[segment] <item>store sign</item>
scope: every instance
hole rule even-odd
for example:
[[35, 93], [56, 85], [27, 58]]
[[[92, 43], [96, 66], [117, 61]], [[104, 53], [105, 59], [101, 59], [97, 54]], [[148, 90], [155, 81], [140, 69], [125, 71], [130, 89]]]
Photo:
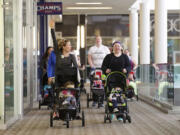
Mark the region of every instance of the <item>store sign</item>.
[[38, 2], [37, 5], [37, 14], [40, 15], [57, 15], [62, 14], [62, 2]]
[[[173, 31], [177, 32], [180, 32], [180, 19], [168, 19], [167, 22], [168, 27], [167, 30], [169, 32], [175, 32]], [[149, 31], [152, 31], [155, 27], [155, 20], [153, 20], [155, 19], [151, 20], [150, 25], [151, 23], [151, 30]]]

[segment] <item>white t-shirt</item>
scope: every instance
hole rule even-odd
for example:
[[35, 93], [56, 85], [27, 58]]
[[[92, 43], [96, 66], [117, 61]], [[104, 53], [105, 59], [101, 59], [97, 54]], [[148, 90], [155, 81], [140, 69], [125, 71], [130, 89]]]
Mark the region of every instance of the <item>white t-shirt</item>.
[[96, 69], [97, 68], [101, 68], [101, 66], [105, 56], [110, 53], [110, 52], [109, 48], [103, 45], [100, 45], [98, 48], [96, 45], [91, 47], [90, 48], [88, 52], [88, 55], [91, 55], [92, 59], [92, 62]]

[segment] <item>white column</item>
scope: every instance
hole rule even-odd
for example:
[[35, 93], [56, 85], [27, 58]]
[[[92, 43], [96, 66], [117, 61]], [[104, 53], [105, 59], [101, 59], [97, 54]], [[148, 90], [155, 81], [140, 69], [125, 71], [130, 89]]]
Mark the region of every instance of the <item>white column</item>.
[[48, 46], [52, 46], [53, 48], [53, 43], [51, 33], [51, 29], [49, 25], [49, 23], [52, 18], [52, 16], [50, 15], [46, 16], [48, 17], [48, 23], [47, 21], [48, 27]]
[[37, 25], [37, 2], [35, 1], [33, 2], [34, 10], [34, 14], [33, 18], [34, 22], [34, 27], [33, 25], [34, 29], [34, 34], [33, 32], [34, 36], [34, 48], [35, 46], [34, 51], [34, 66], [35, 64], [34, 69], [34, 80], [33, 78], [34, 82], [34, 88], [36, 93], [36, 97], [34, 97], [37, 101], [39, 92], [38, 89], [39, 91], [38, 87], [39, 89], [38, 84], [38, 76], [37, 75], [38, 73], [37, 68], [38, 70], [37, 59], [38, 45], [38, 41], [37, 32], [38, 34]]
[[0, 56], [0, 118], [1, 116], [0, 123], [0, 129], [5, 129], [6, 127], [4, 125], [4, 92], [5, 94], [4, 89], [4, 11], [1, 5], [3, 5], [3, 1], [1, 0], [0, 1], [0, 21], [1, 19], [0, 24], [0, 53], [1, 51]]
[[150, 64], [150, 11], [149, 6], [147, 2], [142, 2], [140, 5], [140, 64]]
[[167, 0], [155, 0], [155, 63], [159, 64], [160, 63], [167, 63]]
[[132, 10], [131, 8], [130, 17], [130, 50], [131, 54], [135, 60], [138, 65], [138, 16], [137, 9], [133, 8]]
[[22, 33], [23, 20], [22, 13], [22, 8], [23, 10], [22, 4], [22, 0], [16, 0], [14, 1], [13, 2], [13, 21], [14, 19], [13, 28], [13, 33], [14, 51], [14, 116], [17, 117], [21, 118], [23, 115], [23, 50]]

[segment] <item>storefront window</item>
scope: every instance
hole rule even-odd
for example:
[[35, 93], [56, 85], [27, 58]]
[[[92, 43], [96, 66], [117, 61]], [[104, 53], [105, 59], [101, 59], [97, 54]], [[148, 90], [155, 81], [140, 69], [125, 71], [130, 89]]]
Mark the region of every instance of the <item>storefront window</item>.
[[154, 44], [154, 15], [151, 15], [151, 39], [150, 50], [151, 64], [149, 65], [142, 65], [139, 67], [138, 78], [141, 82], [139, 86], [140, 88], [139, 94], [140, 93], [153, 99], [154, 100], [158, 100], [158, 101], [172, 105], [178, 105], [174, 102], [176, 102], [176, 98], [174, 98], [174, 95], [178, 96], [178, 90], [180, 91], [180, 39], [180, 14], [176, 13], [169, 13], [168, 16], [168, 38], [167, 42], [168, 48], [167, 47], [168, 55], [168, 63], [166, 64], [155, 64], [154, 61]]
[[[95, 36], [97, 36], [97, 35], [102, 37], [102, 44], [106, 46], [111, 50], [112, 50], [112, 43], [115, 41], [121, 41], [125, 49], [127, 49], [129, 44], [129, 15], [88, 15], [87, 18], [87, 29], [86, 46], [87, 48], [86, 52], [87, 52], [91, 46], [95, 45]], [[87, 78], [89, 75], [90, 68], [88, 64], [88, 60], [86, 60], [87, 62]]]
[[61, 22], [57, 22], [55, 26], [56, 36], [57, 39], [59, 39], [63, 38], [67, 39], [71, 41], [71, 46], [72, 44], [73, 49], [76, 49], [77, 37], [77, 32], [78, 20], [78, 16], [76, 15], [63, 15], [63, 23]]
[[95, 44], [95, 37], [96, 35], [100, 35], [102, 38], [103, 44], [107, 46], [111, 47], [112, 43], [114, 40], [118, 40], [122, 42], [126, 49], [128, 45], [129, 29], [129, 15], [90, 15], [88, 16], [87, 17], [87, 48], [91, 47], [92, 46]]
[[23, 105], [25, 110], [29, 105], [29, 102], [27, 86], [27, 51], [26, 38], [27, 34], [26, 33], [26, 15], [27, 11], [26, 10], [26, 0], [23, 0]]
[[4, 0], [4, 3], [8, 4], [7, 8], [4, 8], [4, 36], [5, 40], [4, 53], [5, 73], [5, 85], [4, 83], [5, 91], [5, 122], [6, 122], [14, 116], [14, 66], [13, 55], [14, 57], [13, 50], [14, 46], [13, 41], [13, 0]]

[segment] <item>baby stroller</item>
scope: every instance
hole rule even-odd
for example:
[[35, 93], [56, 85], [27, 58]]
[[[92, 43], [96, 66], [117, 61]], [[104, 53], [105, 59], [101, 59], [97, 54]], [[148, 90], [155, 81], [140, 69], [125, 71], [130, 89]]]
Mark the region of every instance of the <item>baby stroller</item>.
[[[116, 71], [112, 72], [107, 76], [106, 84], [105, 85], [105, 92], [107, 104], [106, 103], [105, 110], [104, 122], [105, 124], [108, 119], [111, 124], [112, 118], [110, 117], [115, 115], [119, 120], [119, 118], [123, 120], [123, 124], [124, 122], [125, 124], [127, 119], [130, 124], [131, 122], [131, 117], [129, 115], [129, 110], [127, 105], [127, 101], [126, 98], [129, 97], [129, 99], [131, 95], [129, 95], [129, 93], [126, 88], [127, 86], [126, 81], [126, 77], [123, 73]], [[116, 108], [114, 105], [113, 99], [110, 99], [110, 97], [114, 98], [114, 94], [116, 94], [118, 95], [115, 95], [116, 100]], [[118, 90], [114, 93], [113, 93], [116, 88]], [[113, 110], [117, 109], [116, 110], [116, 111]]]
[[93, 99], [93, 98], [98, 101], [96, 101], [98, 104], [98, 109], [102, 103], [104, 99], [104, 83], [102, 79], [101, 80], [102, 75], [102, 71], [100, 69], [96, 69], [90, 73], [90, 93], [87, 93], [87, 108], [89, 108], [89, 102], [94, 100]]
[[[64, 88], [61, 86], [55, 88], [55, 93], [54, 91], [55, 96], [55, 100], [54, 105], [56, 106], [55, 110], [53, 110], [50, 114], [50, 127], [53, 127], [53, 121], [56, 120], [62, 120], [66, 122], [65, 124], [68, 129], [69, 127], [69, 122], [72, 120], [79, 119], [82, 121], [82, 125], [84, 128], [85, 124], [85, 118], [84, 111], [82, 111], [82, 117], [81, 117], [76, 114], [80, 113], [81, 109], [80, 102], [80, 89], [76, 87], [78, 85], [77, 82], [77, 69], [71, 68], [70, 68], [68, 72], [66, 72], [62, 71], [62, 74], [57, 76], [56, 80], [56, 84], [57, 83], [61, 82], [61, 85], [68, 81], [70, 81], [74, 83], [76, 88]], [[72, 96], [64, 96], [63, 98], [62, 93], [65, 91], [72, 94], [70, 95]], [[54, 112], [57, 112], [58, 116], [54, 118], [53, 116]], [[71, 73], [73, 74], [70, 74]]]
[[137, 85], [135, 81], [131, 81], [130, 79], [128, 86], [127, 87], [127, 91], [130, 93], [127, 95], [130, 95], [130, 99], [132, 100], [132, 98], [134, 95], [137, 101], [139, 100], [138, 97], [138, 92]]
[[81, 78], [80, 81], [80, 88], [81, 94], [83, 91], [86, 95], [86, 90], [84, 84], [85, 83], [84, 78], [84, 71], [83, 70], [79, 70], [80, 78]]
[[53, 90], [52, 86], [48, 85], [45, 85], [41, 91], [41, 99], [39, 101], [39, 109], [41, 109], [41, 106], [47, 106], [48, 110], [50, 108], [52, 108], [53, 100], [54, 97], [52, 96], [54, 96], [53, 91]]

